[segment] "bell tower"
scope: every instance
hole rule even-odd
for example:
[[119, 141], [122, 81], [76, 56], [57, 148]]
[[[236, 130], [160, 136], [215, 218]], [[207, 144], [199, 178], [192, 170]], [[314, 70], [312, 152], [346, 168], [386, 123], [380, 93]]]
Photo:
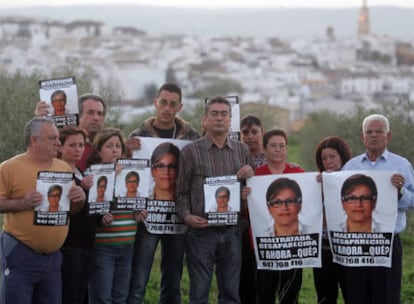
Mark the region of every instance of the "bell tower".
[[367, 4], [367, 0], [363, 0], [363, 5], [360, 10], [359, 14], [358, 23], [358, 35], [367, 35], [370, 33], [369, 18], [369, 14]]

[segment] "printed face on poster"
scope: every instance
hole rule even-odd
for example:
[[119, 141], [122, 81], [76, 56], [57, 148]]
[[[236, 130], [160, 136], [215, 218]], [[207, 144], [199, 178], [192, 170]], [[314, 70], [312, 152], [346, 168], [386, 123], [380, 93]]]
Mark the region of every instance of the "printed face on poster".
[[177, 173], [180, 150], [192, 141], [186, 140], [168, 139], [160, 138], [140, 137], [141, 149], [133, 151], [133, 159], [146, 159], [150, 161], [150, 173], [148, 176], [148, 197], [154, 199], [169, 199], [163, 196], [169, 193], [171, 197], [175, 195], [175, 187], [178, 171]]
[[247, 180], [247, 184], [252, 190], [248, 197], [248, 205], [258, 269], [288, 270], [293, 268], [320, 267], [321, 263], [320, 257], [321, 247], [322, 219], [322, 206], [321, 185], [317, 180], [315, 171], [308, 173], [255, 176]]
[[398, 204], [396, 189], [391, 183], [392, 172], [370, 171], [340, 171], [342, 172], [322, 173], [327, 225], [329, 230], [345, 232], [394, 232]]

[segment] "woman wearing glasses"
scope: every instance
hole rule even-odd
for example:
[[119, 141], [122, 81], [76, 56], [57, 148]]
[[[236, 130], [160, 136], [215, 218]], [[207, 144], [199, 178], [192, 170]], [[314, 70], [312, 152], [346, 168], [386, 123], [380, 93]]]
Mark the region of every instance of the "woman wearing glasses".
[[345, 210], [346, 218], [345, 224], [342, 231], [351, 232], [378, 232], [380, 226], [374, 222], [372, 216], [373, 211], [375, 208], [377, 200], [377, 188], [374, 181], [371, 177], [361, 174], [356, 174], [347, 178], [343, 184], [341, 191], [341, 197], [343, 209]]
[[273, 226], [271, 227], [270, 236], [282, 236], [297, 235], [302, 232], [299, 222], [298, 215], [301, 209], [302, 203], [302, 193], [300, 188], [296, 181], [286, 178], [278, 178], [271, 183], [267, 190], [266, 197], [268, 210], [273, 219]]
[[[293, 304], [298, 303], [299, 293], [302, 281], [302, 269], [280, 270], [279, 271], [269, 270], [258, 270], [257, 275], [258, 303], [265, 304], [274, 304], [276, 299], [276, 293], [280, 304]], [[300, 210], [301, 195], [299, 191], [295, 196], [295, 191], [291, 190], [287, 191], [273, 191], [275, 181], [270, 186], [267, 192], [266, 198], [269, 211], [275, 222], [272, 234], [276, 236], [298, 234], [299, 230], [297, 222], [297, 214]], [[263, 148], [268, 163], [255, 169], [255, 175], [281, 174], [288, 173], [300, 173], [305, 171], [297, 165], [286, 162], [288, 149], [288, 140], [286, 132], [280, 129], [274, 129], [265, 133], [263, 137]]]

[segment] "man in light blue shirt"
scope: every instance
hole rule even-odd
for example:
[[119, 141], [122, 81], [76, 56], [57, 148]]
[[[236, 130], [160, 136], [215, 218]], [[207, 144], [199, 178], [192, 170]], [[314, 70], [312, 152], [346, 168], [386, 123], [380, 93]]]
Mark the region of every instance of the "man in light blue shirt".
[[345, 164], [342, 170], [366, 170], [389, 171], [396, 172], [391, 176], [391, 181], [398, 191], [398, 210], [393, 247], [391, 268], [379, 267], [345, 267], [346, 298], [348, 303], [356, 304], [375, 303], [387, 303], [391, 304], [400, 303], [400, 299], [402, 267], [402, 249], [399, 234], [406, 228], [406, 211], [414, 207], [414, 187], [413, 182], [414, 172], [412, 166], [408, 160], [387, 150], [387, 145], [391, 139], [391, 135], [389, 121], [385, 116], [378, 114], [373, 114], [366, 117], [362, 124], [362, 133], [361, 137], [366, 150], [366, 152], [353, 158]]

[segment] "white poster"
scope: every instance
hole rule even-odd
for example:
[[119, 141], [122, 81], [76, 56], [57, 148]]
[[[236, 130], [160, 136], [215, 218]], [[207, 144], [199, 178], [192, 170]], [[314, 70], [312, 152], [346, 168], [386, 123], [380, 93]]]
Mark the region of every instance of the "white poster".
[[39, 192], [43, 194], [44, 199], [41, 204], [35, 208], [35, 216], [34, 223], [37, 225], [68, 225], [68, 216], [70, 209], [70, 202], [68, 196], [69, 191], [73, 183], [73, 173], [69, 172], [60, 172], [42, 171], [38, 173], [36, 189]]
[[252, 189], [248, 197], [248, 206], [257, 264], [257, 269], [278, 270], [284, 270], [296, 268], [315, 267], [321, 267], [321, 259], [322, 209], [321, 185], [317, 180], [317, 172], [309, 173], [285, 174], [255, 176], [247, 179], [247, 185]]
[[147, 203], [146, 208], [148, 215], [144, 223], [148, 232], [155, 234], [182, 234], [186, 232], [187, 228], [183, 221], [177, 214], [175, 206], [175, 195], [176, 181], [178, 173], [178, 165], [180, 150], [186, 145], [193, 141], [187, 140], [183, 140], [147, 137], [140, 137], [141, 149], [133, 151], [133, 158], [149, 160], [150, 172], [148, 176], [148, 184]]
[[391, 183], [392, 172], [370, 171], [343, 171], [322, 174], [323, 188], [327, 225], [334, 262], [347, 266], [378, 266], [391, 267], [392, 245], [397, 213], [397, 190]]

